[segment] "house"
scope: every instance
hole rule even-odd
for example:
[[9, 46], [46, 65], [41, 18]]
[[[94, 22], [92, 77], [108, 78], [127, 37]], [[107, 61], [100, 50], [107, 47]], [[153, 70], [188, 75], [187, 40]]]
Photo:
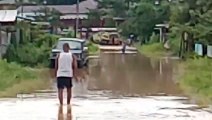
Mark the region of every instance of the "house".
[[18, 2], [15, 1], [17, 0], [0, 0], [0, 10], [12, 10], [17, 8], [17, 5], [25, 4], [29, 3], [28, 0], [23, 0], [22, 3]]
[[167, 38], [168, 28], [169, 30], [169, 24], [156, 24], [155, 28], [154, 29], [159, 31], [160, 39], [159, 37], [160, 41], [159, 39], [160, 42], [165, 42]]
[[83, 22], [82, 21], [86, 20], [88, 17], [89, 9], [96, 9], [97, 7], [97, 2], [94, 0], [87, 0], [79, 3], [79, 11], [77, 15], [77, 7], [76, 3], [75, 5], [27, 5], [21, 6], [18, 8], [19, 14], [17, 15], [21, 18], [27, 19], [34, 20], [33, 18], [39, 14], [44, 14], [42, 13], [35, 12], [43, 8], [55, 9], [56, 10], [62, 14], [60, 17], [60, 21], [66, 26], [72, 26], [74, 27], [76, 23], [76, 19], [79, 18], [79, 27], [81, 27]]
[[2, 10], [15, 9], [16, 8], [15, 1], [16, 0], [1, 0], [0, 3], [0, 10]]
[[7, 47], [10, 43], [11, 37], [13, 32], [16, 32], [16, 30], [14, 26], [14, 25], [16, 22], [17, 14], [17, 10], [0, 10], [0, 59], [3, 53], [4, 54], [6, 51]]

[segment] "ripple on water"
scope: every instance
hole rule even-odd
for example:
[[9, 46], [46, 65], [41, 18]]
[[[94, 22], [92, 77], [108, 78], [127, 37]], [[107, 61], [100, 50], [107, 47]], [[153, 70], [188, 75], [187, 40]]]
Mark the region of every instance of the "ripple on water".
[[[202, 110], [194, 111], [187, 109], [175, 109], [178, 108], [188, 108], [194, 105], [183, 104], [179, 101], [174, 101], [167, 97], [167, 100], [165, 97], [160, 100], [149, 98], [134, 98], [126, 99], [128, 98], [120, 99], [91, 99], [84, 99], [76, 98], [73, 100], [72, 111], [73, 116], [79, 120], [109, 120], [107, 119], [116, 120], [127, 120], [138, 119], [159, 120], [163, 119], [167, 120], [169, 119], [184, 120], [188, 118], [188, 120], [192, 119], [197, 120], [203, 119], [208, 120], [212, 117], [212, 115]], [[0, 116], [1, 120], [21, 120], [26, 119], [35, 120], [39, 120], [43, 119], [48, 120], [57, 119], [58, 104], [55, 104], [58, 102], [57, 99], [27, 99], [23, 101], [19, 100], [15, 103], [11, 101], [5, 101], [0, 103], [0, 109], [1, 113]], [[161, 109], [163, 108], [170, 108], [168, 109]]]
[[[198, 107], [195, 104], [184, 104], [187, 98], [183, 97], [177, 97], [182, 95], [181, 91], [172, 80], [174, 68], [169, 60], [152, 61], [148, 58], [136, 54], [132, 56], [128, 54], [127, 55], [111, 54], [102, 55], [100, 61], [89, 69], [89, 84], [85, 87], [93, 91], [87, 91], [84, 86], [76, 85], [73, 90], [74, 94], [72, 109], [73, 120], [211, 120], [212, 116], [211, 111], [210, 113], [211, 108], [198, 109], [194, 110], [190, 108]], [[56, 90], [50, 93], [46, 93], [46, 91], [37, 91], [37, 93], [26, 95], [20, 95], [19, 99], [4, 99], [0, 100], [0, 120], [57, 120], [59, 108]], [[67, 113], [64, 106], [64, 114]], [[160, 95], [159, 93], [165, 93]]]

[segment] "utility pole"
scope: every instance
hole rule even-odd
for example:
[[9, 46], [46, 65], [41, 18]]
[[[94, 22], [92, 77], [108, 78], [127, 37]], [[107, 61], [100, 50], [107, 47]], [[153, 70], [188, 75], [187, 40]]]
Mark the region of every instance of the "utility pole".
[[77, 37], [79, 26], [79, 0], [77, 0], [76, 9], [76, 23], [75, 27], [76, 25], [75, 30], [75, 37]]
[[44, 15], [45, 21], [48, 21], [48, 19], [47, 16], [48, 18], [47, 13], [47, 1], [45, 0], [43, 1], [44, 9]]
[[20, 0], [18, 4], [19, 5], [21, 5], [21, 16], [23, 20], [24, 14], [23, 16], [24, 12], [24, 1], [22, 0]]

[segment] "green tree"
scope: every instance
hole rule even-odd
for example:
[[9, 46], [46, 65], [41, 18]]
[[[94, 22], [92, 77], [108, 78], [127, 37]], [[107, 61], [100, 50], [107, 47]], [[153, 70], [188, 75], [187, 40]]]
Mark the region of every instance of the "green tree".
[[149, 40], [149, 38], [151, 35], [154, 29], [156, 21], [156, 11], [154, 10], [154, 6], [148, 3], [142, 3], [142, 2], [136, 7], [135, 12], [136, 16], [134, 22], [135, 26], [137, 26], [136, 31], [136, 33], [140, 35], [143, 39], [144, 40]]
[[[72, 5], [77, 3], [77, 0], [46, 0], [47, 4], [52, 5]], [[31, 2], [35, 2], [39, 4], [43, 4], [44, 0], [30, 0]], [[85, 1], [83, 0], [79, 0], [79, 2]]]
[[211, 11], [212, 5], [212, 1], [202, 0], [187, 0], [182, 3], [180, 2], [175, 5], [172, 10], [171, 19], [170, 23], [174, 26], [177, 26], [181, 32], [184, 31], [186, 31], [192, 33], [194, 37], [194, 40], [197, 40], [204, 43], [211, 43], [210, 37], [211, 39], [212, 35], [212, 31], [211, 27], [208, 27], [212, 25], [211, 19], [212, 21], [212, 9]]
[[148, 41], [154, 29], [154, 27], [157, 22], [157, 16], [155, 8], [153, 4], [146, 2], [140, 2], [136, 7], [132, 9], [130, 13], [131, 13], [129, 17], [125, 22], [121, 24], [120, 28], [122, 29], [122, 34], [126, 36], [130, 35], [128, 34], [130, 33], [134, 33], [138, 35], [143, 41]]
[[54, 32], [52, 33], [55, 33], [56, 29], [61, 26], [62, 26], [62, 23], [60, 21], [60, 17], [61, 13], [55, 9], [51, 9], [47, 7], [43, 7], [45, 8], [41, 8], [40, 10], [34, 12], [43, 13], [45, 14], [43, 15], [41, 14], [40, 16], [36, 17], [36, 21], [40, 22], [44, 22], [48, 21], [52, 27], [52, 28]]

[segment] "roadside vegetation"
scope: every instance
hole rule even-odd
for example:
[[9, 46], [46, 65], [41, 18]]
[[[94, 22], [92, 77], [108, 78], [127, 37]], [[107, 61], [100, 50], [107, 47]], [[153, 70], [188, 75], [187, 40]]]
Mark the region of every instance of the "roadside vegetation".
[[[1, 78], [0, 83], [0, 97], [15, 97], [19, 93], [30, 93], [34, 91], [35, 90], [42, 89], [46, 89], [51, 86], [50, 85], [51, 81], [49, 72], [48, 68], [49, 62], [49, 57], [51, 49], [53, 45], [56, 41], [58, 37], [59, 36], [44, 33], [39, 30], [39, 28], [36, 28], [33, 32], [32, 37], [30, 33], [27, 26], [26, 28], [21, 28], [25, 30], [23, 32], [21, 41], [17, 42], [15, 38], [12, 38], [12, 42], [8, 47], [6, 54], [4, 56], [4, 60], [0, 60], [0, 74]], [[28, 24], [26, 23], [19, 23], [23, 26]]]
[[45, 89], [49, 87], [49, 82], [48, 70], [43, 68], [44, 69], [34, 69], [27, 67], [23, 67], [20, 65], [16, 63], [7, 63], [7, 61], [5, 60], [0, 60], [0, 74], [1, 78], [0, 83], [0, 97], [14, 97], [19, 93], [29, 93], [35, 91], [33, 90], [41, 89]]
[[211, 59], [205, 58], [197, 58], [193, 59], [190, 59], [180, 64], [181, 70], [183, 67], [184, 71], [184, 74], [179, 78], [181, 79], [179, 82], [181, 87], [186, 91], [187, 95], [191, 95], [191, 99], [192, 98], [196, 99], [199, 103], [200, 104], [208, 104], [208, 103], [212, 104], [212, 82], [212, 64]]
[[[13, 27], [21, 29], [20, 38], [18, 40], [14, 33], [12, 34], [11, 43], [8, 47], [6, 53], [3, 57], [3, 60], [0, 60], [0, 78], [1, 76], [0, 85], [0, 97], [15, 97], [19, 93], [30, 93], [35, 90], [42, 89], [49, 89], [51, 81], [49, 72], [48, 68], [49, 64], [49, 58], [52, 47], [60, 36], [52, 34], [46, 33], [42, 30], [40, 25], [33, 25], [28, 22], [24, 21], [17, 21], [19, 22]], [[39, 17], [37, 21], [39, 22], [44, 21], [50, 17], [51, 17], [51, 24], [54, 30], [59, 24], [57, 11], [53, 10], [47, 12], [52, 14], [43, 17]]]
[[[19, 93], [29, 93], [35, 90], [40, 89], [46, 89], [50, 86], [51, 82], [50, 72], [48, 68], [50, 60], [49, 59], [52, 47], [54, 46], [58, 39], [62, 35], [59, 35], [43, 32], [40, 25], [32, 25], [28, 22], [21, 21], [17, 23], [15, 27], [20, 29], [22, 31], [20, 35], [22, 37], [18, 41], [14, 34], [12, 35], [11, 44], [9, 45], [5, 55], [3, 57], [4, 60], [0, 60], [0, 74], [1, 78], [0, 83], [0, 97], [15, 97]], [[94, 54], [98, 54], [98, 48], [94, 43], [89, 43], [88, 47], [89, 53]], [[74, 37], [74, 32], [72, 31], [62, 37]], [[56, 24], [57, 20], [55, 18], [55, 21], [51, 21], [54, 26], [55, 29], [59, 23]], [[46, 18], [39, 18], [42, 19], [48, 19], [48, 15]], [[56, 18], [58, 17], [53, 16]]]
[[90, 41], [88, 44], [88, 50], [90, 55], [94, 55], [99, 53], [100, 51], [100, 50], [97, 44], [94, 44], [94, 43]]
[[154, 43], [150, 44], [146, 44], [141, 46], [142, 45], [137, 44], [135, 45], [139, 51], [143, 54], [144, 54], [149, 57], [153, 57], [156, 58], [164, 56], [166, 56], [167, 52], [164, 48], [162, 44], [160, 43]]
[[[182, 37], [183, 32], [188, 32], [188, 48], [182, 55], [185, 61], [180, 64], [181, 68], [183, 69], [184, 73], [179, 79], [180, 85], [185, 92], [192, 97], [204, 103], [212, 103], [211, 95], [212, 89], [210, 86], [212, 86], [212, 82], [211, 75], [212, 68], [211, 64], [212, 60], [208, 58], [195, 57], [193, 45], [196, 43], [200, 43], [206, 45], [210, 45], [212, 44], [211, 40], [212, 36], [211, 32], [212, 28], [210, 27], [212, 24], [212, 17], [211, 13], [212, 1], [202, 0], [177, 0], [173, 1], [161, 0], [132, 0], [134, 1], [124, 0], [119, 1], [115, 0], [102, 0], [99, 4], [99, 8], [94, 12], [100, 16], [109, 16], [125, 18], [125, 21], [120, 24], [119, 27], [121, 33], [124, 37], [128, 37], [132, 33], [136, 35], [139, 42], [135, 44], [141, 53], [151, 57], [174, 56], [178, 56], [180, 51], [180, 44]], [[156, 24], [169, 24], [169, 31], [167, 37], [169, 47], [164, 47], [166, 43], [160, 43], [159, 41], [158, 32], [155, 31]]]

